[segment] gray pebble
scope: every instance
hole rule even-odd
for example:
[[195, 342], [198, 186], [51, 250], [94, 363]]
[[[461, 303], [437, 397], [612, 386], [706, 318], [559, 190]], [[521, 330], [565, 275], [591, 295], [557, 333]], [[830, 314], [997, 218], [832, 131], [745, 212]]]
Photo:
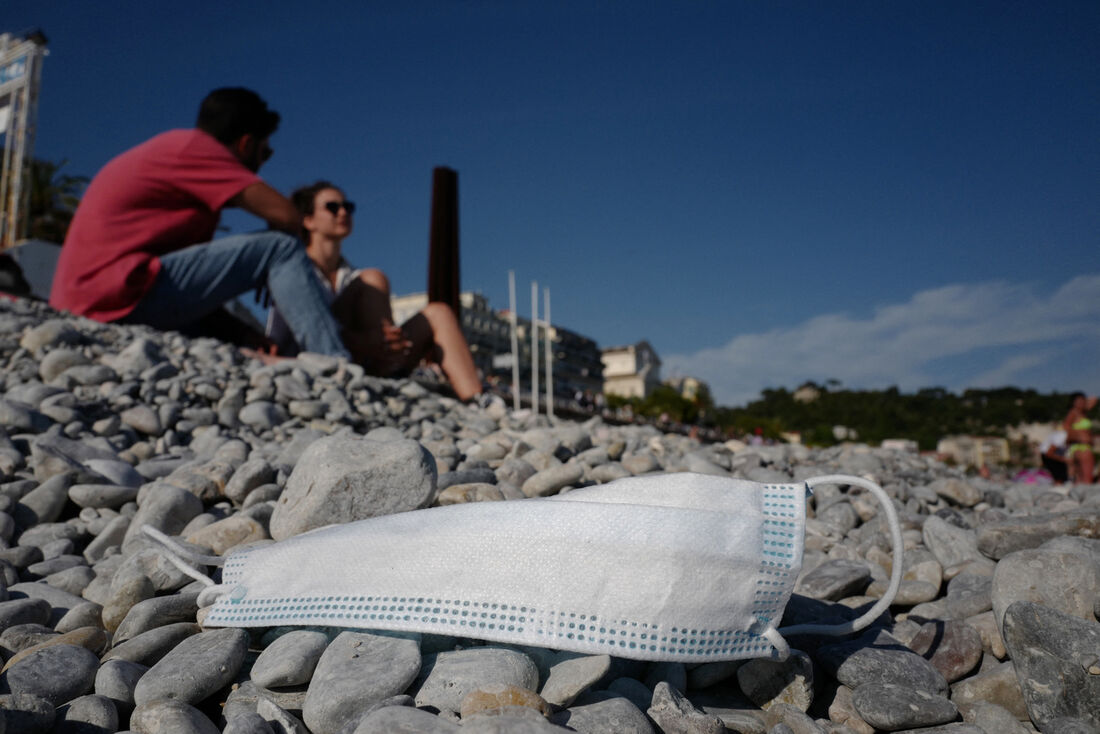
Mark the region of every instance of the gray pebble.
[[189, 703], [199, 703], [235, 678], [243, 662], [248, 645], [248, 633], [242, 629], [228, 628], [201, 633], [184, 639], [155, 664], [139, 681], [135, 690], [135, 702], [139, 705], [169, 698]]
[[100, 734], [117, 731], [119, 727], [119, 716], [114, 703], [111, 699], [98, 695], [85, 695], [71, 701], [57, 710], [57, 722], [54, 729], [55, 734]]
[[414, 698], [418, 706], [431, 706], [442, 711], [458, 711], [465, 696], [477, 689], [489, 685], [514, 686], [534, 691], [538, 686], [538, 669], [530, 658], [518, 651], [489, 647], [480, 647], [466, 650], [443, 652], [425, 657], [423, 674]]
[[73, 645], [57, 644], [32, 652], [6, 671], [2, 677], [7, 690], [13, 694], [28, 694], [42, 698], [57, 706], [92, 690], [99, 661], [96, 655], [85, 648]]
[[273, 642], [262, 652], [253, 665], [250, 674], [254, 683], [265, 688], [292, 686], [307, 683], [312, 677], [317, 664], [329, 643], [329, 637], [323, 633], [307, 630], [298, 630], [287, 633]]
[[173, 699], [160, 699], [137, 707], [131, 716], [130, 727], [137, 734], [220, 734], [218, 728], [199, 710], [179, 700]]
[[946, 723], [955, 719], [958, 713], [954, 704], [946, 698], [920, 689], [892, 683], [866, 683], [853, 690], [853, 704], [863, 720], [877, 728], [889, 730], [930, 726]]
[[414, 640], [357, 632], [342, 632], [328, 647], [320, 658], [311, 680], [303, 709], [303, 720], [314, 734], [336, 734], [345, 723], [355, 718], [373, 703], [404, 692], [415, 679], [420, 669], [421, 662], [418, 644]]

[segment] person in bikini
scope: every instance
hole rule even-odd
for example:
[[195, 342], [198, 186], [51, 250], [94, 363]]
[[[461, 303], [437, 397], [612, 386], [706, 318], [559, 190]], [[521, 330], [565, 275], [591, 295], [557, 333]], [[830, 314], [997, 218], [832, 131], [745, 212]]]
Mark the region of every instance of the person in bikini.
[[1097, 405], [1097, 397], [1087, 397], [1084, 393], [1078, 392], [1071, 395], [1071, 407], [1063, 423], [1063, 427], [1067, 435], [1067, 461], [1072, 471], [1075, 483], [1092, 484], [1095, 465], [1092, 445], [1093, 441], [1092, 429], [1096, 423], [1086, 415]]
[[[337, 186], [325, 180], [293, 191], [290, 197], [300, 214], [307, 255], [313, 265], [317, 278], [324, 288], [332, 313], [341, 327], [341, 336], [354, 361], [363, 366], [369, 374], [387, 377], [408, 375], [422, 360], [439, 364], [459, 399], [466, 402], [481, 398], [481, 385], [470, 351], [455, 314], [447, 304], [433, 302], [400, 326], [394, 324], [390, 301], [390, 286], [387, 276], [380, 270], [372, 268], [355, 269], [342, 257], [341, 242], [352, 233], [355, 206]], [[271, 308], [267, 325], [267, 336], [275, 345], [280, 355], [295, 355], [299, 348], [279, 309]]]

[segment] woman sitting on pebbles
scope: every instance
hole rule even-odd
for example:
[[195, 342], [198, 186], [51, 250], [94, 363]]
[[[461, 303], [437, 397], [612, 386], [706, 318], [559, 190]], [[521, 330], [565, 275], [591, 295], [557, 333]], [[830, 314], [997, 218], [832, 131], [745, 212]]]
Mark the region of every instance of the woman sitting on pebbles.
[[[335, 185], [324, 180], [292, 192], [291, 199], [302, 215], [303, 234], [307, 242], [307, 253], [328, 296], [333, 313], [342, 328], [341, 336], [354, 361], [364, 367], [369, 374], [385, 377], [406, 376], [423, 360], [439, 364], [459, 399], [469, 401], [481, 396], [480, 382], [467, 344], [455, 315], [447, 304], [433, 302], [399, 327], [394, 324], [390, 301], [390, 286], [386, 275], [378, 269], [353, 269], [341, 255], [341, 243], [351, 233], [354, 206]], [[299, 351], [292, 334], [276, 308], [272, 307], [267, 323], [267, 335], [276, 344], [280, 355], [293, 355]]]

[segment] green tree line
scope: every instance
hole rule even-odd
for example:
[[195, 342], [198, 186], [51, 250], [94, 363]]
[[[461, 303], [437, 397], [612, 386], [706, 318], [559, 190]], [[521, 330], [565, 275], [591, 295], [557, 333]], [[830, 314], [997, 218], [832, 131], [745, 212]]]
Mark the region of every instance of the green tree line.
[[685, 399], [670, 387], [662, 386], [645, 399], [608, 398], [611, 408], [629, 404], [635, 414], [655, 419], [663, 415], [672, 421], [716, 428], [730, 436], [753, 434], [759, 428], [764, 436], [779, 439], [784, 432], [799, 432], [804, 443], [825, 447], [837, 443], [833, 426], [842, 426], [855, 431], [860, 441], [876, 444], [889, 437], [916, 440], [922, 450], [933, 450], [941, 437], [960, 434], [1004, 436], [1007, 428], [1021, 423], [1058, 421], [1066, 414], [1070, 393], [1040, 393], [1036, 390], [1007, 387], [986, 390], [969, 389], [957, 395], [941, 387], [924, 388], [913, 393], [903, 393], [896, 387], [879, 390], [854, 390], [841, 388], [835, 380], [824, 385], [807, 384], [817, 392], [816, 399], [805, 401], [795, 400], [795, 392], [783, 388], [765, 389], [759, 398], [742, 407], [715, 406], [709, 394], [705, 392], [694, 401]]

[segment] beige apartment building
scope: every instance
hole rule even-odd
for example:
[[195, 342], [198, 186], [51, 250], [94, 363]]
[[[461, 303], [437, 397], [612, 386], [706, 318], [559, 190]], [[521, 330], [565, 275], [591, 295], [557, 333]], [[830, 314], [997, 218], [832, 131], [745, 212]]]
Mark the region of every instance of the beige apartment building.
[[604, 349], [601, 354], [601, 360], [603, 364], [603, 390], [605, 394], [626, 397], [647, 397], [660, 383], [660, 368], [661, 362], [655, 351], [647, 341], [643, 340], [635, 344]]

